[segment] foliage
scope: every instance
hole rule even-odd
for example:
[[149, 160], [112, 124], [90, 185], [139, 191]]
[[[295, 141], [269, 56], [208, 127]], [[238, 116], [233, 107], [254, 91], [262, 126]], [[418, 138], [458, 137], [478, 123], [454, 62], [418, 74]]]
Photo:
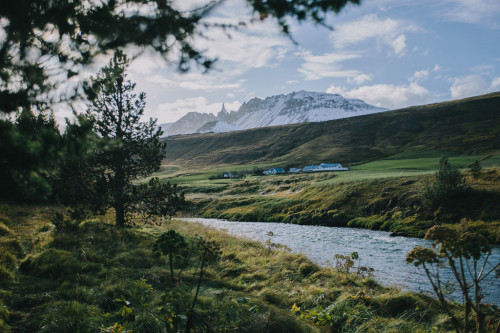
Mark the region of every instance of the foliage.
[[429, 207], [434, 208], [441, 206], [448, 206], [462, 199], [469, 189], [469, 187], [466, 183], [465, 179], [459, 170], [453, 168], [449, 162], [447, 157], [442, 157], [440, 160], [440, 164], [439, 169], [434, 176], [433, 182], [428, 184], [427, 185], [422, 194], [422, 200], [424, 204]]
[[95, 170], [91, 168], [90, 153], [96, 149], [97, 141], [96, 134], [92, 132], [93, 126], [92, 122], [85, 116], [76, 114], [76, 120], [73, 124], [66, 120], [66, 128], [63, 135], [64, 149], [62, 158], [57, 175], [54, 180], [54, 188], [56, 201], [65, 206], [70, 207], [69, 212], [72, 218], [80, 221], [89, 216], [90, 207], [99, 207], [104, 198], [98, 196], [99, 191], [93, 190], [97, 185], [95, 182], [97, 175]]
[[[450, 318], [456, 332], [468, 332], [471, 327], [470, 323], [471, 315], [474, 319], [476, 332], [486, 332], [485, 308], [482, 302], [481, 281], [500, 267], [500, 263], [489, 263], [488, 260], [491, 253], [491, 248], [487, 239], [479, 233], [469, 231], [466, 219], [454, 228], [435, 226], [428, 230], [425, 238], [434, 240], [431, 248], [416, 247], [407, 254], [406, 263], [412, 263], [416, 266], [422, 266], [443, 309]], [[455, 281], [463, 299], [463, 323], [452, 313], [447, 297], [447, 286], [438, 274], [441, 265], [446, 265], [451, 269]]]
[[471, 173], [474, 179], [478, 179], [481, 177], [482, 169], [480, 162], [476, 160], [476, 161], [472, 163], [469, 167]]
[[51, 179], [56, 172], [62, 146], [62, 137], [52, 114], [45, 110], [41, 110], [36, 113], [34, 109], [27, 107], [17, 114], [14, 121], [0, 120], [0, 197], [5, 200], [22, 200], [34, 202], [42, 202], [48, 199], [52, 194]]
[[371, 276], [374, 270], [372, 267], [362, 266], [360, 264], [361, 260], [359, 256], [358, 252], [352, 252], [348, 255], [334, 254], [335, 264], [335, 268], [339, 271], [347, 274], [351, 274], [351, 270], [354, 266], [356, 260], [358, 263], [356, 271], [353, 273], [359, 276], [367, 276], [365, 277]]
[[134, 210], [143, 216], [144, 219], [150, 219], [156, 216], [165, 216], [170, 217], [186, 205], [184, 194], [178, 190], [177, 185], [169, 182], [161, 182], [158, 177], [153, 177], [148, 181], [150, 182], [133, 187], [133, 197], [142, 198], [135, 202]]
[[93, 187], [88, 195], [90, 204], [94, 212], [101, 212], [110, 207], [115, 209], [117, 227], [123, 227], [126, 222], [127, 215], [134, 212], [139, 212], [149, 215], [172, 216], [183, 202], [183, 198], [176, 193], [176, 187], [168, 184], [160, 184], [158, 179], [152, 179], [147, 185], [135, 186], [131, 182], [139, 178], [148, 176], [154, 171], [158, 169], [161, 161], [165, 154], [165, 144], [160, 142], [159, 138], [162, 133], [161, 129], [156, 126], [156, 120], [151, 119], [147, 122], [141, 121], [145, 105], [145, 93], [137, 95], [133, 92], [136, 85], [126, 78], [125, 71], [128, 65], [128, 58], [118, 50], [108, 65], [101, 69], [100, 73], [92, 79], [92, 88], [95, 94], [87, 111], [87, 117], [92, 121], [94, 130], [99, 138], [96, 149], [90, 154], [88, 166], [90, 170], [82, 180], [88, 182], [87, 178], [91, 178]]
[[330, 332], [358, 332], [361, 325], [370, 320], [376, 314], [365, 306], [362, 302], [358, 302], [353, 299], [346, 299], [341, 301], [336, 302], [325, 308], [319, 307], [312, 309], [303, 310], [295, 304], [292, 306], [291, 311], [297, 314], [303, 319], [312, 323], [313, 325], [328, 328]]
[[[216, 332], [311, 332], [331, 330], [328, 326], [314, 327], [311, 321], [296, 316], [289, 310], [295, 302], [303, 311], [310, 310], [332, 313], [339, 322], [345, 321], [344, 329], [361, 332], [389, 332], [393, 331], [416, 332], [449, 332], [448, 322], [444, 321], [436, 300], [421, 294], [403, 293], [395, 289], [383, 287], [371, 279], [344, 274], [334, 269], [318, 267], [314, 273], [302, 275], [298, 268], [313, 264], [302, 255], [275, 250], [269, 251], [265, 246], [196, 224], [173, 219], [166, 225], [135, 225], [122, 229], [113, 227], [113, 214], [85, 220], [62, 232], [50, 227], [50, 219], [58, 209], [50, 207], [11, 206], [9, 212], [13, 222], [4, 222], [24, 246], [19, 259], [27, 252], [33, 263], [38, 255], [48, 258], [46, 251], [52, 249], [67, 259], [68, 252], [77, 260], [81, 268], [73, 266], [74, 260], [59, 260], [54, 256], [53, 266], [61, 273], [57, 276], [37, 273], [38, 264], [31, 266], [34, 270], [15, 270], [15, 283], [8, 284], [0, 295], [11, 314], [5, 321], [16, 332], [38, 332], [45, 326], [57, 332], [51, 322], [75, 329], [93, 326], [90, 331], [125, 332], [185, 331], [198, 281], [202, 259], [198, 250], [194, 252], [186, 266], [174, 264], [174, 272], [178, 282], [172, 286], [168, 262], [156, 259], [151, 248], [162, 233], [172, 230], [184, 237], [191, 246], [197, 244], [200, 234], [205, 239], [216, 242], [221, 250], [212, 264], [206, 262], [195, 308], [197, 323], [192, 331], [206, 331], [207, 326]], [[498, 311], [492, 305], [488, 310], [488, 323], [494, 316], [498, 317]]]
[[168, 256], [170, 271], [170, 275], [172, 284], [174, 284], [174, 273], [173, 269], [174, 265], [174, 261], [179, 261], [183, 259], [189, 259], [188, 255], [189, 253], [187, 240], [182, 235], [178, 233], [173, 230], [169, 230], [159, 236], [155, 243], [153, 247], [153, 252], [158, 255], [162, 254]]
[[[179, 9], [175, 2], [159, 0], [136, 1], [120, 0], [116, 1], [62, 0], [49, 1], [35, 0], [10, 3], [3, 2], [0, 6], [0, 32], [4, 36], [0, 51], [0, 111], [8, 112], [37, 103], [42, 104], [49, 104], [52, 97], [55, 101], [70, 99], [80, 96], [87, 85], [71, 87], [61, 96], [52, 93], [58, 85], [81, 72], [83, 65], [91, 63], [96, 57], [117, 49], [132, 45], [142, 50], [149, 48], [155, 50], [165, 57], [172, 53], [176, 54], [179, 70], [184, 71], [188, 70], [192, 61], [208, 70], [215, 61], [193, 46], [193, 37], [202, 35], [205, 29], [228, 29], [237, 27], [223, 23], [209, 23], [202, 20], [223, 0], [209, 1], [202, 1], [200, 7], [190, 10]], [[276, 1], [246, 0], [262, 21], [267, 16], [276, 17], [284, 32], [288, 33], [287, 17], [301, 21], [308, 20], [324, 25], [326, 15], [330, 12], [338, 12], [348, 3], [360, 3], [356, 0], [323, 1], [321, 2], [300, 0], [291, 2]], [[33, 60], [33, 50], [36, 50], [38, 59]]]
[[[191, 307], [191, 312], [193, 311], [196, 304], [203, 276], [205, 265], [210, 262], [214, 261], [219, 258], [222, 253], [219, 245], [214, 241], [207, 240], [200, 238], [197, 243], [199, 254], [201, 258], [201, 261], [199, 274], [196, 291], [193, 300]], [[188, 320], [188, 321], [188, 327], [194, 323]], [[188, 318], [192, 320], [194, 319], [192, 316]]]

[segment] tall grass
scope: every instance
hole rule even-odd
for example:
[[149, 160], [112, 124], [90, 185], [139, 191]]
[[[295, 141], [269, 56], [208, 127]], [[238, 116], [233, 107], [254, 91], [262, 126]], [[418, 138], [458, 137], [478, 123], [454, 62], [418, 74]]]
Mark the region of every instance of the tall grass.
[[218, 244], [222, 252], [219, 260], [207, 265], [200, 287], [195, 309], [202, 321], [216, 331], [293, 332], [315, 332], [323, 329], [308, 316], [290, 311], [294, 305], [301, 308], [301, 313], [319, 312], [339, 316], [337, 323], [343, 323], [341, 328], [327, 324], [324, 329], [341, 331], [390, 331], [395, 328], [413, 327], [419, 331], [447, 330], [448, 323], [442, 320], [433, 300], [422, 295], [405, 293], [379, 285], [370, 278], [316, 266], [302, 255], [280, 250], [277, 244], [265, 246], [246, 240], [239, 239], [201, 225], [172, 220], [160, 226], [138, 226], [117, 230], [106, 217], [87, 220], [70, 228], [58, 229], [51, 225], [47, 208], [13, 208], [9, 214], [12, 236], [19, 241], [26, 252], [20, 257], [20, 270], [11, 270], [15, 283], [3, 287], [9, 298], [2, 298], [10, 313], [10, 317], [2, 317], [5, 331], [8, 325], [15, 331], [67, 332], [86, 331], [98, 331], [102, 328], [119, 327], [136, 332], [166, 331], [169, 320], [177, 312], [182, 315], [183, 304], [191, 304], [199, 270], [199, 260], [194, 257], [187, 266], [174, 265], [175, 277], [182, 282], [183, 290], [177, 288], [165, 258], [153, 256], [153, 245], [159, 235], [167, 230], [174, 230], [188, 239], [201, 236]]

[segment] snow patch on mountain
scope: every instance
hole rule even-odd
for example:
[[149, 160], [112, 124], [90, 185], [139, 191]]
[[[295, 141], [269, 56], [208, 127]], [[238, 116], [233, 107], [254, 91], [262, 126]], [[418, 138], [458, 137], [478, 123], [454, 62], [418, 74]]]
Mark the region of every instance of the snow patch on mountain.
[[196, 133], [206, 133], [213, 132], [217, 133], [235, 131], [241, 130], [243, 129], [237, 126], [231, 125], [223, 121], [220, 120], [218, 121], [209, 122], [205, 124], [196, 131]]
[[254, 98], [245, 103], [236, 111], [228, 112], [223, 103], [221, 111], [217, 115], [194, 112], [189, 113], [165, 129], [166, 135], [183, 134], [198, 132], [221, 132], [270, 126], [307, 122], [317, 122], [331, 120], [387, 111], [386, 109], [370, 105], [359, 99], [349, 99], [337, 94], [322, 93], [316, 92], [299, 91], [284, 95], [275, 95], [264, 99]]

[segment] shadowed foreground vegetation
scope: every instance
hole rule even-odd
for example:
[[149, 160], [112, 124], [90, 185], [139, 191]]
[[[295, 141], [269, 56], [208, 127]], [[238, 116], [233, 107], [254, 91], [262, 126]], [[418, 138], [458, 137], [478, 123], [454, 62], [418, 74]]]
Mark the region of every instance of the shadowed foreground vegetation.
[[[436, 301], [426, 295], [403, 292], [377, 284], [373, 279], [356, 273], [341, 261], [340, 270], [319, 267], [301, 255], [288, 253], [275, 244], [264, 246], [195, 224], [172, 221], [159, 226], [136, 226], [120, 229], [113, 226], [113, 214], [77, 223], [59, 215], [54, 219], [55, 208], [39, 207], [4, 207], [1, 216], [1, 297], [4, 304], [1, 308], [1, 331], [24, 332], [116, 332], [120, 331], [149, 332], [172, 331], [172, 321], [186, 321], [186, 303], [191, 303], [199, 270], [199, 259], [195, 254], [187, 266], [173, 265], [176, 278], [173, 282], [167, 259], [153, 255], [153, 245], [161, 233], [172, 229], [189, 240], [200, 236], [217, 244], [221, 251], [219, 259], [207, 264], [195, 309], [200, 321], [215, 331], [236, 332], [312, 332], [319, 331], [342, 332], [403, 332], [451, 331], [450, 323], [440, 311]], [[498, 309], [488, 305], [487, 310], [489, 330], [493, 330]], [[460, 318], [459, 309], [451, 304], [452, 311]], [[190, 331], [204, 331], [199, 326]], [[181, 283], [184, 289], [177, 288]]]

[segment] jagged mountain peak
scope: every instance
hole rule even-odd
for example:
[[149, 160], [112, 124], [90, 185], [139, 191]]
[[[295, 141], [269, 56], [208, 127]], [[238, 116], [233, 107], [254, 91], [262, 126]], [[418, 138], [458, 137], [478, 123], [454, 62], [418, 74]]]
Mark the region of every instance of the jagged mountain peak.
[[[191, 112], [171, 125], [169, 129], [165, 130], [167, 135], [194, 133], [198, 130], [211, 131], [206, 129], [215, 128], [217, 122], [221, 120], [220, 127], [228, 130], [243, 129], [307, 122], [317, 122], [349, 117], [384, 111], [388, 110], [368, 104], [361, 100], [345, 98], [339, 94], [333, 94], [317, 92], [301, 91], [271, 96], [263, 99], [255, 97], [242, 104], [238, 111], [228, 113], [223, 103], [221, 110], [217, 115]], [[184, 125], [180, 126], [174, 126], [178, 123], [194, 122], [197, 127]], [[209, 126], [203, 127], [206, 123], [215, 122]]]
[[228, 115], [229, 114], [225, 107], [224, 103], [223, 102], [222, 107], [218, 114], [217, 113], [217, 118], [221, 118]]

